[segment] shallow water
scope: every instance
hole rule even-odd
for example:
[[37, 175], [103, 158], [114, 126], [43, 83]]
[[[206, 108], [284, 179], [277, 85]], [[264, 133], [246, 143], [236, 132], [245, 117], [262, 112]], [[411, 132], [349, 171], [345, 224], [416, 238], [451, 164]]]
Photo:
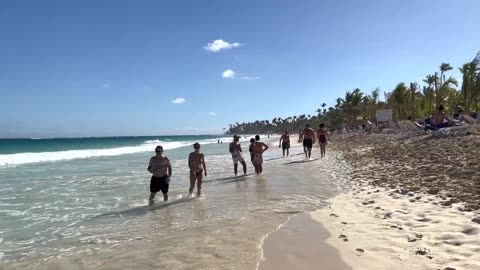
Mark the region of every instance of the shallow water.
[[306, 161], [299, 147], [291, 148], [292, 157], [281, 158], [281, 151], [276, 147], [272, 147], [265, 153], [264, 175], [254, 177], [252, 165], [248, 162], [249, 176], [232, 177], [233, 165], [224, 145], [211, 144], [201, 148], [206, 155], [209, 176], [204, 180], [204, 197], [191, 199], [186, 196], [188, 188], [186, 160], [190, 147], [174, 149], [166, 152], [172, 161], [174, 173], [170, 186], [170, 202], [157, 202], [151, 207], [147, 206], [149, 178], [146, 166], [150, 153], [145, 153], [71, 160], [53, 163], [40, 163], [0, 169], [1, 178], [0, 187], [0, 254], [1, 266], [8, 268], [30, 268], [47, 269], [86, 268], [115, 269], [119, 268], [202, 269], [255, 269], [261, 256], [261, 245], [263, 237], [296, 213], [314, 210], [325, 206], [325, 200], [344, 188], [349, 175], [349, 167], [332, 153], [324, 159]]

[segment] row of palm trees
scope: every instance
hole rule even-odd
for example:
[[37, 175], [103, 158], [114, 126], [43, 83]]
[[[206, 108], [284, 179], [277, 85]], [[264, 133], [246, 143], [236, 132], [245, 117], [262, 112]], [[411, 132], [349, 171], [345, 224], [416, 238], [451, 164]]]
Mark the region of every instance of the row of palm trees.
[[458, 80], [446, 74], [453, 69], [449, 63], [441, 63], [438, 70], [426, 76], [422, 81], [423, 86], [416, 82], [405, 83], [401, 82], [392, 90], [384, 93], [385, 101], [380, 100], [381, 90], [377, 88], [367, 94], [357, 88], [346, 92], [344, 98], [337, 98], [335, 106], [327, 108], [327, 104], [323, 102], [313, 115], [303, 115], [284, 118], [278, 117], [270, 121], [266, 120], [244, 123], [231, 124], [225, 132], [230, 134], [274, 133], [281, 132], [286, 129], [293, 131], [301, 129], [307, 123], [316, 126], [321, 123], [325, 123], [331, 130], [349, 126], [355, 126], [359, 124], [359, 119], [366, 118], [372, 121], [376, 120], [376, 110], [392, 109], [394, 121], [409, 118], [418, 118], [430, 116], [437, 108], [442, 103], [446, 109], [447, 113], [453, 114], [456, 107], [460, 106], [466, 111], [478, 111], [480, 107], [480, 50], [472, 61], [464, 64], [459, 70], [462, 75], [462, 82], [460, 88]]

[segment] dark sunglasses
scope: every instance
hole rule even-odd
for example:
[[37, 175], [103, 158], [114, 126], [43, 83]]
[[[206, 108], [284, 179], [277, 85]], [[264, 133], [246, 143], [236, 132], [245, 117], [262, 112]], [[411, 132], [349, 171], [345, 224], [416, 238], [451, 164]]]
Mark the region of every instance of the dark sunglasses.
[[157, 149], [157, 150], [154, 151], [156, 152], [163, 152], [163, 150], [161, 150]]

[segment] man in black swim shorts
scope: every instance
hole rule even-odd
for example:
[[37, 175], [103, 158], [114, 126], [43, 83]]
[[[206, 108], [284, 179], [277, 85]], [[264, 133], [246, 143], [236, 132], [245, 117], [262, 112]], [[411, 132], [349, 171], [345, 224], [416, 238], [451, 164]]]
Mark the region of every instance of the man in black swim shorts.
[[150, 192], [149, 203], [151, 206], [154, 202], [154, 198], [157, 192], [161, 191], [164, 196], [164, 201], [168, 200], [169, 181], [172, 174], [172, 168], [169, 160], [163, 153], [163, 146], [157, 146], [155, 150], [156, 155], [151, 158], [147, 169], [152, 175], [150, 185]]
[[315, 135], [314, 131], [310, 126], [309, 124], [306, 124], [306, 126], [304, 130], [303, 131], [303, 144], [305, 156], [305, 158], [311, 159], [311, 153], [313, 145], [315, 142]]

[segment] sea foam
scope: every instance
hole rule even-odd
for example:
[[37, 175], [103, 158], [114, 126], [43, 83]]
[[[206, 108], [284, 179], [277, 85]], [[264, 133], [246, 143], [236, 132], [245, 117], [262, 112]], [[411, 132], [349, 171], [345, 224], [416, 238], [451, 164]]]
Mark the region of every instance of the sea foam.
[[[183, 141], [171, 141], [149, 140], [138, 146], [132, 146], [104, 149], [91, 149], [73, 150], [61, 151], [45, 152], [33, 153], [35, 152], [27, 153], [5, 154], [0, 155], [0, 166], [10, 166], [33, 163], [44, 162], [52, 162], [66, 160], [89, 158], [94, 157], [114, 156], [154, 151], [155, 146], [160, 145], [166, 150], [179, 148], [193, 144], [195, 142]], [[210, 139], [208, 140], [198, 141], [203, 144], [208, 144], [215, 143], [218, 141]]]

